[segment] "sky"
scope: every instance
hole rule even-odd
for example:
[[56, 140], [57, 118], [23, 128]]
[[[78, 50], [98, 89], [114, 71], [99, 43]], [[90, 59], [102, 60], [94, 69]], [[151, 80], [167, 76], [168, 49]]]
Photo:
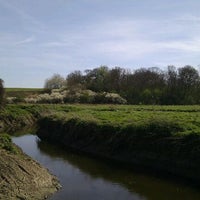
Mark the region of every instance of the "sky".
[[200, 0], [87, 0], [0, 0], [0, 78], [4, 80], [4, 87], [16, 87], [39, 88], [43, 87], [46, 79], [57, 73], [65, 77], [70, 73], [76, 70], [83, 71], [87, 69], [92, 69], [102, 65], [106, 65], [110, 68], [117, 66], [128, 69], [133, 70], [143, 67], [158, 67], [165, 70], [169, 64], [178, 67], [182, 67], [186, 65], [191, 65], [198, 69], [200, 65]]

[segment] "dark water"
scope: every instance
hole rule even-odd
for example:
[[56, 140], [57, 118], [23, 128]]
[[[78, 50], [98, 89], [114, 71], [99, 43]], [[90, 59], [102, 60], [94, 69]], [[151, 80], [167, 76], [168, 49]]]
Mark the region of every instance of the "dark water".
[[197, 188], [193, 188], [189, 186], [179, 183], [154, 177], [149, 175], [143, 174], [140, 172], [132, 170], [96, 159], [90, 158], [86, 156], [60, 149], [53, 145], [42, 142], [35, 135], [23, 135], [25, 136], [13, 137], [14, 142], [23, 149], [23, 151], [39, 162], [57, 176], [63, 188], [49, 199], [54, 200], [148, 200], [200, 200], [200, 192]]

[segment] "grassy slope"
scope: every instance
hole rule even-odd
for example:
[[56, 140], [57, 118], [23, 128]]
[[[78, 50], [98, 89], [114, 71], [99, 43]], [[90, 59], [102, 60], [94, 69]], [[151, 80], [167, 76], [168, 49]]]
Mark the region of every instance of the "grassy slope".
[[145, 166], [154, 169], [165, 171], [191, 179], [200, 181], [200, 147], [200, 106], [120, 106], [106, 105], [102, 106], [92, 105], [75, 105], [73, 106], [54, 106], [52, 112], [39, 120], [40, 128], [38, 134], [41, 138], [60, 143], [81, 151], [109, 158], [116, 160]]
[[[128, 127], [142, 128], [147, 131], [147, 126], [150, 124], [154, 125], [158, 132], [164, 130], [166, 131], [168, 129], [171, 134], [176, 135], [196, 134], [200, 134], [200, 106], [146, 106], [112, 105], [54, 105], [31, 105], [21, 104], [19, 105], [7, 105], [5, 109], [1, 110], [0, 115], [0, 119], [4, 119], [8, 118], [18, 120], [24, 120], [31, 115], [37, 118], [41, 115], [45, 114], [50, 118], [56, 120], [67, 121], [71, 119], [75, 119], [80, 121], [89, 122], [95, 123], [99, 125], [104, 126], [121, 127], [119, 128]], [[162, 126], [165, 129], [160, 129]]]
[[22, 121], [30, 115], [38, 120], [40, 130], [37, 135], [44, 139], [51, 140], [82, 151], [114, 159], [146, 166], [152, 168], [166, 171], [196, 180], [200, 180], [200, 127], [200, 106], [144, 106], [112, 105], [8, 105], [4, 111], [0, 113], [0, 120], [10, 119], [14, 118], [16, 122]]
[[108, 125], [121, 128], [129, 126], [130, 127], [140, 127], [146, 129], [148, 124], [154, 124], [158, 128], [165, 127], [165, 130], [171, 127], [171, 130], [175, 135], [180, 134], [200, 134], [200, 106], [138, 106], [116, 105], [60, 105], [46, 105], [46, 109], [51, 110], [52, 112], [52, 118], [64, 120], [66, 121], [73, 118], [78, 119], [82, 121], [88, 122], [92, 122], [96, 123], [100, 125]]

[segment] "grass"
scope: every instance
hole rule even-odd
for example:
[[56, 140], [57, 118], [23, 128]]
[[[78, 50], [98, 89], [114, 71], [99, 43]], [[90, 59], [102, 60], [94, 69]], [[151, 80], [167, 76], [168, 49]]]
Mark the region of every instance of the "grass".
[[194, 180], [200, 181], [200, 118], [200, 106], [161, 106], [127, 105], [86, 105], [74, 104], [68, 105], [60, 104], [36, 104], [32, 105], [28, 104], [19, 104], [15, 105], [7, 105], [4, 109], [0, 111], [0, 123], [7, 120], [9, 125], [13, 123], [22, 124], [30, 118], [37, 120], [39, 129], [37, 133], [41, 139], [45, 139], [49, 141], [77, 149], [84, 152], [102, 156], [134, 164], [138, 164], [155, 169], [162, 170]]
[[4, 133], [1, 133], [0, 136], [0, 149], [3, 149], [9, 152], [17, 154], [15, 153], [17, 153], [17, 149], [12, 142], [11, 138], [8, 134]]
[[22, 99], [27, 97], [28, 96], [38, 94], [40, 94], [44, 92], [44, 89], [40, 88], [5, 88], [5, 91], [6, 97], [17, 97], [18, 99]]
[[27, 91], [25, 92], [30, 91], [41, 91], [44, 89], [40, 88], [5, 88], [5, 91], [8, 92], [24, 92]]
[[77, 118], [83, 121], [94, 121], [99, 124], [109, 125], [123, 127], [129, 126], [134, 126], [138, 127], [140, 126], [145, 128], [148, 124], [154, 124], [154, 126], [160, 127], [161, 125], [167, 128], [171, 125], [173, 128], [174, 126], [178, 127], [174, 134], [189, 134], [191, 133], [200, 134], [200, 106], [139, 106], [117, 105], [63, 105], [57, 105], [51, 106], [45, 108], [52, 110], [52, 117], [59, 119], [67, 120], [73, 118]]
[[159, 130], [164, 131], [164, 129], [170, 129], [170, 126], [172, 131], [171, 133], [175, 135], [200, 134], [200, 106], [145, 106], [123, 105], [81, 105], [77, 104], [71, 105], [59, 105], [55, 104], [51, 105], [30, 105], [23, 104], [19, 105], [7, 105], [5, 109], [1, 111], [0, 115], [0, 119], [6, 118], [8, 116], [15, 118], [24, 118], [31, 114], [37, 117], [41, 117], [43, 114], [55, 120], [59, 120], [66, 121], [72, 119], [79, 119], [79, 121], [90, 122], [94, 122], [102, 126], [107, 125], [123, 128], [128, 127], [133, 127], [137, 130], [141, 129], [146, 130], [149, 126], [154, 127], [155, 130]]

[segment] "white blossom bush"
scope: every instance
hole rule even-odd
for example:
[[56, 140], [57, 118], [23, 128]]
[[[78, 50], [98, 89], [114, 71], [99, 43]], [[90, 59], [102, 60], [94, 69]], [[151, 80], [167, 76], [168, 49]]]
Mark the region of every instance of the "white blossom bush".
[[37, 103], [37, 98], [35, 97], [28, 97], [24, 99], [25, 103], [28, 103], [33, 104]]
[[51, 98], [49, 94], [47, 93], [43, 94], [41, 94], [37, 96], [37, 103], [51, 103]]
[[106, 103], [110, 103], [121, 104], [126, 104], [127, 103], [126, 99], [122, 98], [119, 94], [115, 93], [106, 93], [105, 95], [105, 99]]
[[101, 93], [97, 93], [90, 90], [83, 90], [79, 89], [71, 90], [66, 90], [54, 89], [50, 94], [46, 93], [31, 97], [25, 98], [25, 102], [28, 103], [48, 103], [52, 104], [71, 103], [102, 103], [125, 104], [128, 102], [118, 94], [114, 93], [107, 93], [105, 92]]
[[54, 92], [50, 94], [51, 103], [63, 103], [64, 97], [65, 96], [58, 92]]
[[15, 103], [17, 99], [17, 97], [7, 97], [6, 99], [6, 103], [11, 104]]

